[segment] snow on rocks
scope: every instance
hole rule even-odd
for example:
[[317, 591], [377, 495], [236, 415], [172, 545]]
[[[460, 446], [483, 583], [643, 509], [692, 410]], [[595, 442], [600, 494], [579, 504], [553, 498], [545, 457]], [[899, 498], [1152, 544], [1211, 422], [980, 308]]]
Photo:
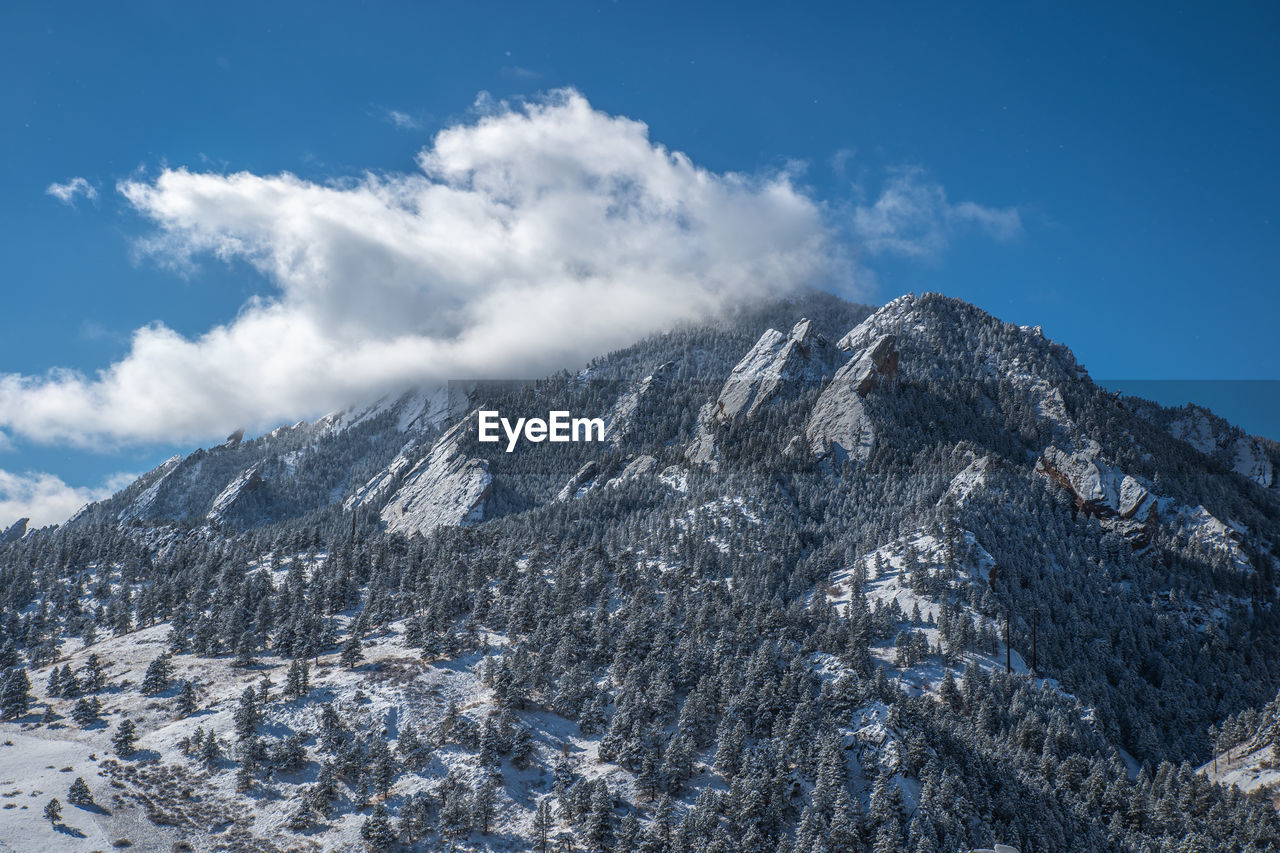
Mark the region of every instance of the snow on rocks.
[[597, 480], [598, 464], [593, 460], [583, 465], [574, 475], [570, 477], [557, 495], [556, 500], [560, 502], [581, 498], [594, 488]]
[[988, 475], [993, 466], [993, 460], [991, 456], [985, 455], [974, 460], [964, 469], [953, 478], [940, 502], [950, 499], [958, 506], [964, 506], [975, 492], [986, 485], [988, 481]]
[[863, 399], [868, 392], [883, 382], [890, 382], [896, 377], [899, 366], [894, 335], [885, 335], [878, 338], [864, 351], [838, 370], [815, 404], [806, 426], [806, 436], [816, 457], [842, 462], [848, 459], [861, 462], [869, 458], [875, 439], [875, 430]]
[[1240, 430], [1207, 410], [1194, 406], [1188, 406], [1184, 415], [1168, 423], [1167, 430], [1171, 435], [1187, 443], [1203, 454], [1217, 457], [1233, 470], [1267, 488], [1275, 484], [1274, 464], [1262, 443], [1255, 437], [1243, 434]]
[[118, 520], [124, 522], [147, 517], [156, 501], [162, 487], [170, 476], [182, 462], [184, 457], [176, 453], [144, 477], [151, 477], [152, 481], [132, 502], [119, 512]]
[[478, 522], [484, 518], [486, 504], [491, 492], [492, 480], [487, 461], [469, 457], [461, 450], [462, 439], [476, 418], [474, 410], [438, 440], [428, 455], [408, 472], [404, 483], [382, 510], [381, 517], [389, 532], [415, 532], [426, 534], [442, 526], [455, 526]]
[[258, 462], [251, 466], [230, 482], [214, 500], [210, 509], [206, 516], [207, 521], [215, 523], [222, 521], [226, 514], [243, 496], [260, 488], [264, 482], [261, 473], [262, 463]]
[[681, 494], [687, 494], [688, 488], [688, 471], [678, 466], [672, 465], [664, 469], [659, 475], [659, 480], [674, 491]]
[[1232, 456], [1232, 470], [1258, 483], [1266, 489], [1274, 484], [1274, 469], [1270, 458], [1257, 440], [1250, 437], [1238, 437], [1233, 444], [1234, 452]]
[[801, 319], [786, 336], [774, 329], [768, 329], [734, 368], [716, 399], [708, 403], [700, 412], [697, 432], [688, 452], [689, 458], [698, 462], [711, 462], [716, 455], [715, 432], [720, 425], [729, 423], [740, 417], [749, 417], [772, 398], [785, 383], [796, 381], [818, 381], [822, 375], [822, 362], [813, 353], [814, 348], [827, 347], [826, 341], [814, 331], [810, 319]]
[[11, 543], [21, 539], [26, 533], [30, 519], [26, 517], [18, 519], [9, 526], [0, 531], [0, 545]]
[[1242, 537], [1244, 530], [1241, 526], [1222, 521], [1213, 515], [1202, 504], [1193, 507], [1179, 506], [1171, 519], [1174, 529], [1211, 554], [1223, 555], [1237, 570], [1248, 571], [1252, 569], [1251, 561], [1242, 546]]
[[644, 454], [636, 457], [618, 475], [607, 482], [606, 487], [615, 488], [638, 478], [652, 473], [657, 464], [657, 460], [651, 455]]
[[608, 440], [617, 447], [633, 429], [641, 403], [654, 387], [661, 387], [675, 372], [676, 362], [670, 361], [659, 366], [650, 374], [634, 384], [620, 396], [605, 417], [605, 433]]
[[1146, 485], [1103, 460], [1100, 445], [1091, 439], [1081, 451], [1071, 453], [1053, 446], [1048, 447], [1037, 462], [1036, 470], [1067, 490], [1079, 508], [1087, 514], [1119, 522], [1137, 522], [1137, 525], [1113, 525], [1122, 533], [1129, 535], [1142, 535], [1142, 525], [1157, 507], [1157, 501]]

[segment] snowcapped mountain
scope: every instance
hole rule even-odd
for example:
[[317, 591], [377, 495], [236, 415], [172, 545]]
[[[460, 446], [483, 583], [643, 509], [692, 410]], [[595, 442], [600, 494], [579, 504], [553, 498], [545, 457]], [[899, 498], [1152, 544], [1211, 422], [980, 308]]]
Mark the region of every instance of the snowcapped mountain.
[[[198, 849], [538, 849], [551, 844], [617, 851], [953, 851], [1007, 844], [1025, 850], [1280, 850], [1280, 823], [1268, 799], [1217, 785], [1212, 750], [1264, 741], [1238, 717], [1271, 701], [1280, 687], [1280, 494], [1273, 477], [1280, 450], [1200, 410], [1173, 410], [1103, 392], [1065, 346], [943, 295], [906, 296], [876, 310], [816, 294], [753, 308], [707, 327], [676, 329], [536, 383], [482, 383], [414, 393], [172, 459], [57, 530], [6, 533], [0, 544], [0, 710], [15, 759], [0, 776], [0, 797], [29, 807], [0, 810], [0, 842], [30, 848], [70, 838], [39, 813], [47, 798], [81, 775], [103, 811], [64, 812], [64, 827], [83, 827], [86, 851], [115, 835], [148, 850], [191, 838]], [[560, 409], [606, 422], [604, 442], [526, 444], [514, 452], [476, 438], [479, 408], [526, 417]], [[137, 752], [116, 742], [126, 720], [137, 729]]]

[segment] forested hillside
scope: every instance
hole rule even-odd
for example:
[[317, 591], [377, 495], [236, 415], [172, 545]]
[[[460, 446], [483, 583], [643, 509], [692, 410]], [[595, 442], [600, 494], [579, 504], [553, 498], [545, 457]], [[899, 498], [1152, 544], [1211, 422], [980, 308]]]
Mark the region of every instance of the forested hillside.
[[[60, 527], [15, 534], [0, 549], [0, 740], [0, 849], [95, 849], [126, 838], [138, 849], [345, 850], [876, 851], [965, 851], [1002, 842], [1026, 851], [1280, 851], [1280, 823], [1264, 785], [1246, 794], [1197, 771], [1229, 739], [1273, 738], [1280, 680], [1278, 449], [1196, 409], [1174, 411], [1100, 390], [1064, 345], [939, 294], [902, 298], [876, 310], [813, 294], [748, 310], [710, 326], [676, 329], [536, 383], [483, 383], [420, 391], [175, 459]], [[505, 446], [478, 442], [471, 413], [480, 408], [541, 417], [554, 408], [606, 419], [606, 442]], [[97, 806], [66, 806], [57, 821], [40, 814], [80, 776]]]

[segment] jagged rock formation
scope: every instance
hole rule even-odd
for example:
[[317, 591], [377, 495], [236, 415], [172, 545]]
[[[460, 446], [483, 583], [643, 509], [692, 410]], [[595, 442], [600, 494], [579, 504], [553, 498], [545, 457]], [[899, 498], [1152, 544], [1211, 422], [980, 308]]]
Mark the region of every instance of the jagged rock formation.
[[30, 519], [26, 517], [20, 518], [0, 533], [0, 545], [15, 542], [23, 537], [26, 533]]
[[814, 332], [811, 320], [801, 318], [787, 335], [772, 329], [767, 329], [754, 346], [736, 365], [716, 398], [705, 406], [700, 413], [697, 434], [689, 450], [689, 459], [698, 462], [711, 462], [715, 455], [715, 433], [717, 429], [740, 418], [749, 417], [773, 398], [787, 382], [818, 382], [823, 374], [824, 364], [822, 350], [827, 348], [827, 340]]
[[210, 522], [219, 522], [223, 520], [236, 504], [263, 488], [264, 481], [261, 475], [262, 462], [253, 465], [234, 480], [215, 498], [206, 518]]
[[[863, 462], [869, 457], [875, 441], [875, 429], [863, 399], [874, 388], [891, 383], [898, 376], [898, 355], [895, 334], [882, 334], [855, 355], [853, 359], [838, 370], [814, 407], [806, 428], [806, 437], [813, 452], [818, 458], [830, 459], [838, 464], [848, 460]], [[843, 341], [861, 340], [855, 328]]]
[[993, 458], [989, 455], [984, 455], [976, 459], [952, 479], [944, 496], [940, 501], [951, 500], [958, 506], [964, 506], [975, 492], [987, 485], [989, 473], [995, 464]]
[[484, 518], [485, 504], [491, 493], [492, 479], [487, 461], [468, 457], [459, 447], [467, 430], [475, 430], [476, 416], [474, 412], [453, 427], [438, 440], [428, 455], [406, 474], [404, 482], [380, 513], [389, 532], [426, 534], [442, 526], [476, 523]]
[[1037, 464], [1037, 470], [1045, 474], [1070, 492], [1078, 508], [1086, 514], [1106, 518], [1112, 518], [1144, 520], [1157, 503], [1145, 486], [1132, 477], [1109, 465], [1100, 458], [1102, 448], [1096, 441], [1090, 441], [1081, 452], [1069, 453], [1052, 446], [1046, 449]]
[[633, 459], [618, 475], [607, 482], [606, 487], [613, 488], [653, 472], [657, 464], [656, 458], [650, 455], [644, 454]]
[[669, 361], [659, 366], [621, 395], [605, 417], [607, 439], [615, 446], [620, 445], [636, 426], [636, 419], [642, 402], [653, 389], [662, 388], [675, 372], [677, 365], [676, 361]]
[[[1231, 471], [1239, 433], [1221, 429], [1208, 457], [1164, 428], [1186, 412], [1146, 414], [1096, 387], [1063, 346], [956, 300], [930, 294], [896, 300], [875, 313], [797, 298], [703, 327], [672, 330], [536, 383], [472, 389], [465, 410], [422, 420], [429, 400], [364, 407], [172, 460], [58, 530], [42, 529], [0, 546], [0, 669], [22, 661], [40, 706], [5, 723], [6, 759], [55, 740], [78, 757], [27, 761], [34, 771], [108, 767], [111, 731], [65, 723], [86, 694], [68, 695], [61, 663], [86, 676], [90, 652], [108, 662], [110, 722], [129, 715], [158, 760], [122, 761], [121, 794], [159, 808], [167, 803], [156, 773], [180, 770], [195, 802], [235, 804], [246, 819], [183, 826], [200, 849], [359, 848], [377, 816], [357, 807], [370, 779], [385, 778], [375, 798], [419, 848], [526, 849], [537, 806], [563, 794], [600, 847], [698, 848], [805, 849], [857, 846], [859, 838], [885, 849], [973, 850], [1012, 837], [1041, 849], [1277, 849], [1280, 826], [1261, 799], [1230, 796], [1181, 770], [1208, 757], [1206, 731], [1230, 713], [1269, 700], [1279, 679], [1280, 495]], [[475, 408], [519, 415], [611, 412], [609, 442], [504, 445], [477, 441]], [[199, 693], [200, 713], [175, 721], [170, 698], [137, 691], [163, 648]], [[229, 739], [251, 704], [259, 709], [264, 761]], [[688, 465], [687, 449], [724, 406], [731, 419], [708, 431], [712, 465]], [[200, 726], [226, 749], [206, 759], [181, 744]], [[317, 661], [311, 688], [280, 695], [302, 661]], [[492, 806], [493, 826], [469, 825], [458, 803]], [[864, 460], [851, 466], [814, 462], [813, 452]], [[846, 345], [802, 349], [819, 331]], [[255, 698], [265, 674], [278, 686], [269, 700]], [[275, 765], [300, 744], [303, 767]], [[6, 671], [6, 703], [23, 699]]]
[[595, 486], [598, 469], [598, 464], [594, 460], [586, 463], [568, 480], [557, 495], [556, 500], [562, 502], [581, 497]]

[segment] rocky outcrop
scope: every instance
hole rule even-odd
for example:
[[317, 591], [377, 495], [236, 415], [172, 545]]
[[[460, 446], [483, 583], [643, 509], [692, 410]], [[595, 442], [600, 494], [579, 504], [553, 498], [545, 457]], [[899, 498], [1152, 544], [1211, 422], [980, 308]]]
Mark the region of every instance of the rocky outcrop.
[[19, 519], [7, 528], [0, 532], [0, 545], [8, 544], [20, 540], [26, 533], [30, 518], [24, 517]]
[[1258, 483], [1266, 489], [1275, 483], [1273, 463], [1259, 441], [1251, 437], [1241, 436], [1234, 441], [1231, 450], [1232, 470]]
[[801, 381], [820, 381], [824, 364], [814, 351], [827, 346], [826, 340], [814, 331], [810, 319], [800, 319], [788, 335], [769, 328], [734, 368], [717, 397], [700, 411], [696, 434], [688, 453], [690, 460], [709, 463], [715, 456], [715, 434], [718, 429], [740, 418], [749, 417], [772, 399], [786, 383]]
[[435, 444], [429, 454], [407, 473], [403, 483], [383, 509], [381, 517], [389, 532], [426, 534], [440, 527], [465, 525], [483, 520], [486, 504], [491, 494], [492, 480], [487, 461], [467, 456], [461, 449], [462, 439], [475, 423], [477, 413], [473, 412], [443, 435]]
[[1101, 446], [1091, 440], [1083, 450], [1073, 453], [1051, 446], [1046, 449], [1037, 463], [1037, 471], [1047, 476], [1070, 493], [1078, 509], [1099, 518], [1144, 521], [1156, 507], [1157, 500], [1141, 482], [1101, 460]]
[[964, 506], [976, 492], [987, 484], [989, 473], [993, 466], [993, 460], [991, 456], [983, 456], [974, 460], [953, 478], [940, 502], [949, 500], [958, 506]]
[[261, 474], [262, 462], [252, 466], [238, 476], [222, 490], [214, 500], [210, 509], [206, 516], [206, 520], [210, 522], [220, 522], [231, 512], [235, 505], [251, 493], [259, 489], [265, 484]]
[[596, 461], [589, 461], [580, 468], [565, 484], [557, 495], [556, 500], [562, 502], [581, 497], [593, 488], [597, 477], [598, 467]]
[[634, 429], [641, 402], [656, 388], [661, 388], [674, 373], [676, 368], [676, 362], [669, 361], [656, 368], [652, 373], [633, 385], [621, 395], [605, 417], [607, 439], [616, 447]]
[[609, 488], [615, 488], [654, 471], [657, 461], [652, 455], [639, 455], [629, 463], [620, 474], [608, 481], [606, 485]]
[[1265, 488], [1275, 485], [1274, 465], [1262, 441], [1245, 433], [1207, 410], [1189, 405], [1184, 415], [1168, 423], [1167, 430], [1171, 435], [1187, 443], [1202, 453], [1217, 458], [1237, 473], [1252, 480]]
[[873, 340], [836, 373], [814, 406], [806, 426], [806, 437], [813, 452], [817, 457], [841, 463], [847, 460], [862, 462], [869, 457], [874, 445], [875, 431], [863, 398], [872, 390], [892, 383], [898, 377], [898, 355], [895, 334], [883, 334]]
[[860, 396], [864, 396], [879, 385], [890, 383], [898, 376], [898, 355], [896, 347], [897, 337], [892, 334], [885, 334], [880, 337], [836, 375], [837, 380], [842, 378], [849, 383], [853, 391]]

